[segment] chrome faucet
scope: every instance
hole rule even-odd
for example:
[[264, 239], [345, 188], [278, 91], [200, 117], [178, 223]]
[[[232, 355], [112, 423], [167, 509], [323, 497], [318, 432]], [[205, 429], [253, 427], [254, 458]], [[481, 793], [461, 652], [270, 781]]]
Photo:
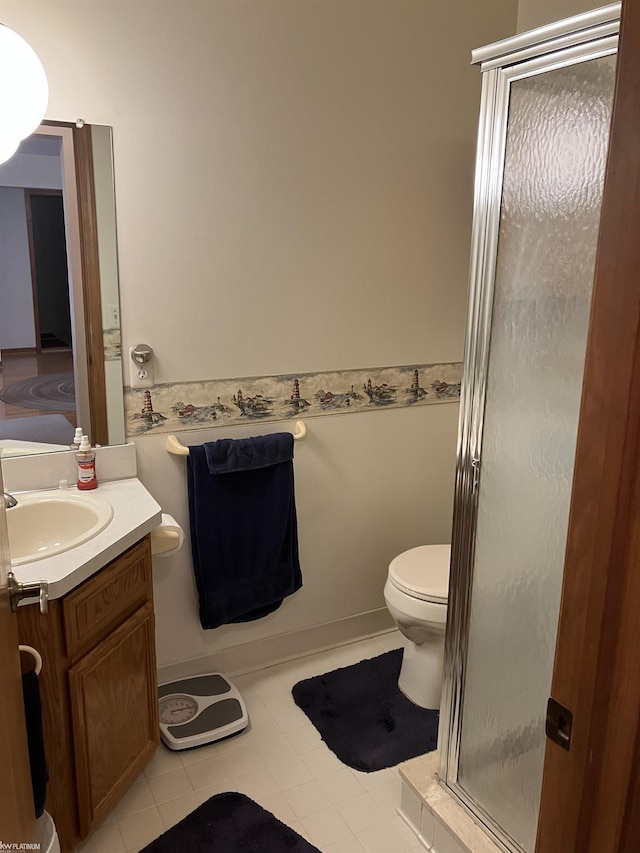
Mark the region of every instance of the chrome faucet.
[[17, 499], [9, 493], [5, 492], [3, 493], [6, 510], [15, 507], [18, 503]]

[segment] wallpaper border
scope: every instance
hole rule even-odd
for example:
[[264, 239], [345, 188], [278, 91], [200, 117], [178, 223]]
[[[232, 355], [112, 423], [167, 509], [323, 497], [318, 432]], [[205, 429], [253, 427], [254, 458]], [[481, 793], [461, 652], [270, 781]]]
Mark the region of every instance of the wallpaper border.
[[378, 410], [384, 408], [401, 408], [459, 401], [462, 362], [356, 369], [164, 383], [141, 389], [124, 388], [125, 430], [128, 438], [200, 429], [234, 426], [255, 422], [272, 422], [293, 419]]

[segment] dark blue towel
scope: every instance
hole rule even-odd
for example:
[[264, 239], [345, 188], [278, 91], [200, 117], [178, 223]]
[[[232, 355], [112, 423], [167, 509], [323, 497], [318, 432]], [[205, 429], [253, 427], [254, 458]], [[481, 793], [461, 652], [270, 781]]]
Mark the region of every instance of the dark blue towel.
[[225, 439], [190, 448], [188, 463], [188, 487], [192, 556], [200, 609], [200, 620], [203, 628], [214, 628], [226, 623], [252, 621], [275, 611], [286, 597], [302, 587], [298, 548], [293, 467], [293, 437], [289, 432], [238, 440]]
[[35, 815], [36, 819], [40, 817], [44, 810], [47, 783], [49, 779], [45, 755], [41, 708], [41, 702], [38, 677], [33, 670], [22, 674], [22, 685], [28, 743], [28, 747]]

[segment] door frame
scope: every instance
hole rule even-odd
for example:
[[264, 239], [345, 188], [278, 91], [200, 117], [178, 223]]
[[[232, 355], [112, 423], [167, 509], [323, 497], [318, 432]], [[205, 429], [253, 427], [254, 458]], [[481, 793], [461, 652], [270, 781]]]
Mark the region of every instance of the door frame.
[[597, 853], [631, 853], [640, 849], [640, 640], [636, 624], [640, 610], [640, 272], [640, 145], [640, 0], [623, 0], [615, 96], [599, 236], [565, 564], [564, 581], [551, 695], [574, 714], [569, 751], [547, 740], [536, 853]]
[[70, 300], [73, 322], [73, 345], [75, 382], [83, 391], [77, 398], [77, 423], [88, 424], [93, 443], [104, 445], [109, 443], [108, 434], [103, 331], [96, 203], [91, 124], [45, 121], [35, 130], [33, 134], [60, 138], [63, 175], [63, 195], [70, 288]]
[[[7, 576], [10, 565], [6, 516], [4, 501], [0, 499], [0, 693], [3, 705], [3, 734], [0, 740], [0, 840], [6, 844], [35, 843], [36, 827], [28, 752], [18, 639], [17, 616], [11, 610]], [[1, 467], [0, 469], [0, 496], [3, 489]]]
[[80, 213], [79, 228], [82, 272], [82, 290], [89, 405], [89, 423], [94, 444], [109, 444], [108, 430], [104, 354], [104, 344], [99, 255], [99, 250], [92, 136], [91, 124], [77, 123], [72, 126], [78, 205]]

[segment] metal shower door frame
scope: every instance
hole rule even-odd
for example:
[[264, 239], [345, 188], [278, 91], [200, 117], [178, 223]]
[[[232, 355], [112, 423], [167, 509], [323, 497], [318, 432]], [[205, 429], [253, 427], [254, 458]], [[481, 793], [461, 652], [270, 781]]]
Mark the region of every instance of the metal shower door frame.
[[511, 83], [517, 80], [616, 53], [621, 3], [617, 3], [474, 51], [472, 55], [473, 64], [481, 64], [482, 82], [477, 151], [466, 333], [458, 434], [450, 583], [438, 749], [440, 760], [438, 779], [460, 803], [480, 821], [499, 846], [510, 853], [523, 850], [459, 784], [458, 777], [464, 698], [465, 669], [468, 646], [479, 486], [481, 475], [482, 441], [490, 346], [491, 327]]

